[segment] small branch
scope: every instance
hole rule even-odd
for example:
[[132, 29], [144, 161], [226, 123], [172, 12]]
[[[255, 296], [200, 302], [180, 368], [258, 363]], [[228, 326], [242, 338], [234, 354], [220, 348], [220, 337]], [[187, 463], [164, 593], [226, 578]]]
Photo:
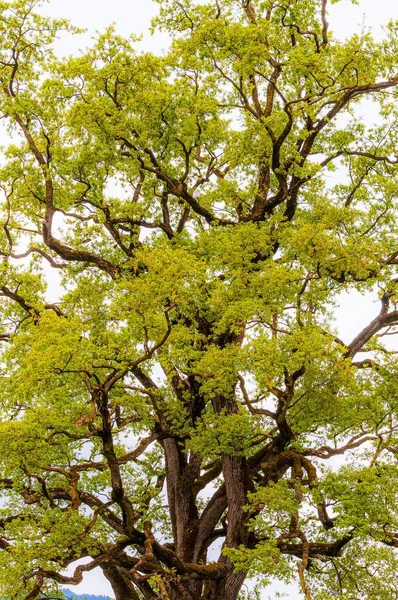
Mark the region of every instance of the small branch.
[[327, 46], [328, 42], [328, 30], [329, 24], [326, 18], [327, 0], [322, 0], [321, 19], [322, 17], [322, 42], [321, 47], [324, 48]]
[[132, 451], [118, 458], [119, 464], [125, 464], [133, 460], [135, 460], [149, 447], [151, 443], [157, 439], [157, 435], [153, 433], [149, 436], [141, 441], [135, 450]]
[[275, 420], [276, 418], [276, 414], [266, 409], [262, 409], [253, 407], [253, 403], [250, 401], [248, 393], [246, 389], [245, 382], [244, 378], [240, 375], [238, 375], [239, 380], [243, 398], [245, 403], [251, 414], [259, 414], [264, 415], [270, 417]]

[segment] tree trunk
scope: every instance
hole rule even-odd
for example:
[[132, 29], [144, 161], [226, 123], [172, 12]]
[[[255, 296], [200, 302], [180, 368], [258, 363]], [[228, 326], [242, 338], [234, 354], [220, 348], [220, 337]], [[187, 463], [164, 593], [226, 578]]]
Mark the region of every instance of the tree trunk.
[[102, 568], [104, 574], [110, 583], [113, 591], [115, 595], [115, 600], [140, 600], [140, 598], [132, 583], [123, 575], [119, 571], [116, 566], [110, 565], [103, 565]]

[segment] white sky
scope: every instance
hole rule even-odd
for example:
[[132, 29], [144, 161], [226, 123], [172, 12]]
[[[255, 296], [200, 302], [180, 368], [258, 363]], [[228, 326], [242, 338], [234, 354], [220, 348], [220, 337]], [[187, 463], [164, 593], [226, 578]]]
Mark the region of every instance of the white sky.
[[[88, 29], [87, 35], [64, 38], [57, 43], [57, 50], [62, 54], [75, 53], [89, 44], [90, 36], [114, 22], [119, 33], [127, 36], [132, 33], [145, 35], [142, 44], [145, 49], [160, 53], [167, 45], [167, 37], [159, 34], [152, 36], [148, 33], [150, 20], [156, 13], [158, 5], [150, 0], [51, 0], [42, 12], [57, 17], [68, 17], [75, 25]], [[398, 19], [398, 2], [391, 0], [360, 0], [355, 7], [349, 0], [342, 0], [340, 3], [331, 7], [331, 13], [328, 18], [331, 28], [338, 37], [345, 38], [361, 28], [363, 23], [372, 30], [376, 37], [382, 36], [382, 25], [393, 19]], [[344, 299], [337, 313], [340, 334], [344, 341], [350, 341], [370, 319], [374, 317], [378, 309], [374, 298], [366, 297], [354, 293]], [[94, 571], [86, 575], [83, 583], [72, 588], [76, 593], [109, 594], [112, 598], [112, 589], [99, 571]], [[270, 598], [274, 600], [276, 591], [285, 592], [290, 600], [298, 600], [303, 597], [297, 593], [297, 588], [291, 588], [275, 585], [263, 594], [264, 600]]]

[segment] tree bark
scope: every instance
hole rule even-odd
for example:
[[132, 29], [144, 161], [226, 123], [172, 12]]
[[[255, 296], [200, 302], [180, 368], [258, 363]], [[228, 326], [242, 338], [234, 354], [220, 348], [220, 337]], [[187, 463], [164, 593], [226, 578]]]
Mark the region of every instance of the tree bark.
[[115, 600], [140, 600], [139, 596], [132, 583], [123, 575], [119, 571], [116, 566], [110, 565], [103, 565], [102, 568], [104, 574], [110, 583], [113, 591], [115, 595]]

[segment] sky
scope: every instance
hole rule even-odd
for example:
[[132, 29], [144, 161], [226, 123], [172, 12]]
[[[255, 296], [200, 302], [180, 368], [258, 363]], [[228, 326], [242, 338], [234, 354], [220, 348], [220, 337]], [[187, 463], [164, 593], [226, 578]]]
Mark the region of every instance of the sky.
[[[87, 33], [80, 36], [67, 36], [57, 42], [57, 52], [64, 55], [73, 54], [89, 45], [91, 36], [107, 27], [110, 23], [114, 23], [119, 34], [127, 36], [131, 34], [143, 34], [142, 48], [161, 54], [167, 46], [168, 41], [165, 35], [156, 34], [152, 37], [148, 31], [151, 18], [156, 14], [158, 5], [150, 0], [51, 0], [41, 12], [56, 17], [68, 17], [74, 25], [87, 29]], [[370, 28], [377, 38], [383, 35], [382, 25], [387, 23], [390, 19], [398, 19], [398, 3], [391, 0], [359, 0], [356, 6], [348, 0], [343, 0], [332, 7], [328, 18], [331, 28], [338, 37], [344, 38], [361, 29], [363, 25]], [[379, 309], [375, 298], [361, 296], [358, 292], [342, 298], [336, 313], [337, 324], [343, 341], [350, 341], [362, 328], [371, 319], [376, 315]], [[82, 584], [73, 588], [76, 593], [109, 594], [112, 598], [112, 590], [99, 570], [86, 574]], [[287, 588], [277, 584], [264, 593], [264, 600], [276, 598], [276, 591], [285, 592], [290, 600], [298, 600], [302, 598], [295, 588]]]

